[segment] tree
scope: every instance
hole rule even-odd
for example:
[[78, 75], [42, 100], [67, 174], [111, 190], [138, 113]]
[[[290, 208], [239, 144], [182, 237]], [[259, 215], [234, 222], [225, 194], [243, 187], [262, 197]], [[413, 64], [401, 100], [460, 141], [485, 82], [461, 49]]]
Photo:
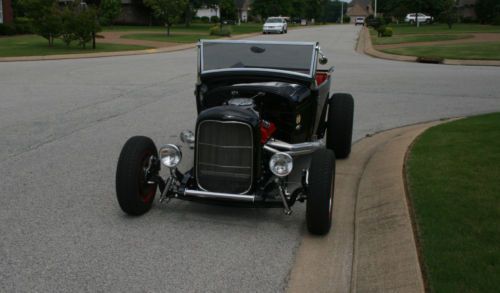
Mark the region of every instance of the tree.
[[482, 23], [493, 23], [500, 18], [500, 0], [478, 0], [475, 6], [475, 8], [478, 20]]
[[[291, 5], [290, 0], [254, 0], [252, 4], [252, 10], [255, 14], [259, 15], [264, 19], [270, 16], [281, 16], [288, 15], [290, 11]], [[303, 3], [304, 0], [300, 1]]]
[[62, 27], [61, 14], [56, 0], [20, 0], [18, 3], [26, 15], [33, 20], [33, 28], [36, 34], [37, 34], [48, 40], [50, 46], [52, 46], [55, 38], [59, 37]]
[[121, 1], [119, 0], [101, 0], [99, 7], [100, 21], [104, 24], [110, 24], [112, 25], [114, 20], [120, 15], [121, 11]]
[[185, 9], [188, 0], [144, 0], [145, 5], [151, 8], [156, 17], [162, 21], [167, 28], [167, 36], [170, 36], [170, 30], [172, 25], [180, 20], [180, 18]]
[[307, 19], [316, 19], [314, 20], [320, 19], [321, 15], [321, 0], [305, 0], [305, 15]]
[[233, 0], [220, 0], [218, 4], [220, 11], [220, 20], [219, 18], [220, 23], [220, 27], [222, 30], [222, 27], [224, 20], [234, 20], [234, 19], [236, 12], [236, 8]]
[[457, 9], [455, 4], [456, 4], [455, 0], [446, 0], [441, 2], [441, 5], [440, 10], [442, 10], [441, 14], [441, 18], [446, 22], [449, 28], [450, 29], [451, 29], [454, 22], [456, 22], [458, 16], [457, 15]]
[[75, 39], [76, 38], [74, 32], [78, 26], [77, 17], [76, 19], [75, 10], [70, 4], [63, 9], [61, 16], [62, 18], [62, 25], [61, 38], [62, 40], [66, 45], [68, 48], [70, 45]]

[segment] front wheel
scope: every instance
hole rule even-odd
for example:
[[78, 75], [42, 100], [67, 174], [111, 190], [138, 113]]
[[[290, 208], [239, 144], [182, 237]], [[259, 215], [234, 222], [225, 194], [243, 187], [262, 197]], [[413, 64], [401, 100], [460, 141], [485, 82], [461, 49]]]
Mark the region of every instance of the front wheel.
[[327, 128], [327, 137], [326, 142], [329, 149], [333, 150], [337, 158], [347, 158], [351, 151], [354, 109], [354, 99], [350, 94], [342, 93], [335, 93], [331, 98], [329, 102]]
[[312, 154], [308, 177], [308, 185], [306, 209], [306, 219], [308, 231], [312, 234], [320, 235], [324, 235], [328, 233], [331, 227], [334, 195], [335, 169], [335, 155], [333, 151], [328, 149], [320, 149]]
[[136, 136], [129, 139], [123, 147], [119, 157], [116, 174], [116, 193], [118, 202], [122, 210], [129, 215], [141, 215], [150, 210], [157, 189], [157, 185], [148, 183], [146, 176], [147, 172], [158, 172], [158, 168], [154, 165], [158, 160], [158, 153], [155, 144], [150, 138], [142, 136]]

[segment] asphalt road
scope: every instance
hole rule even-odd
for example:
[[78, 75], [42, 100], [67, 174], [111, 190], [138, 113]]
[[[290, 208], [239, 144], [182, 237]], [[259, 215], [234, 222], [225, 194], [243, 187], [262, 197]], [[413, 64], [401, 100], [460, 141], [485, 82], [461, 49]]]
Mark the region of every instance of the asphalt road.
[[[116, 202], [114, 188], [115, 167], [121, 147], [128, 137], [137, 134], [151, 136], [158, 145], [169, 142], [176, 142], [179, 131], [193, 127], [195, 119], [195, 101], [193, 95], [196, 67], [196, 55], [194, 49], [171, 53], [137, 56], [55, 61], [0, 63], [0, 292], [75, 292], [79, 291], [124, 292], [277, 292], [285, 288], [294, 257], [305, 229], [303, 204], [296, 207], [293, 216], [285, 217], [280, 209], [250, 209], [228, 208], [176, 201], [164, 206], [157, 204], [144, 217], [134, 218], [123, 215]], [[355, 141], [370, 133], [417, 122], [500, 110], [500, 69], [493, 67], [463, 67], [394, 62], [375, 59], [354, 52], [358, 29], [352, 26], [330, 26], [318, 28], [294, 30], [285, 35], [266, 35], [258, 38], [267, 39], [319, 41], [335, 68], [334, 92], [351, 92], [355, 97], [356, 105], [354, 137]]]

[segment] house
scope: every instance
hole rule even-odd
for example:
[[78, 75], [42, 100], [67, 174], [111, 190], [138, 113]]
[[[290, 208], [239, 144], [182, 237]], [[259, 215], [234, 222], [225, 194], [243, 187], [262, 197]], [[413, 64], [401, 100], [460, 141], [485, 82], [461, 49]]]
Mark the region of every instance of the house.
[[[243, 22], [247, 22], [251, 4], [251, 0], [234, 0], [236, 9], [237, 11], [237, 20]], [[220, 12], [218, 7], [217, 6], [213, 7], [209, 7], [205, 6], [198, 9], [196, 16], [199, 17], [209, 17], [215, 16], [220, 17]]]
[[11, 0], [0, 0], [0, 24], [4, 24], [3, 23], [7, 24], [12, 22], [13, 20], [13, 12], [11, 2]]
[[350, 23], [354, 23], [356, 17], [363, 17], [365, 18], [374, 13], [371, 3], [371, 0], [352, 0], [347, 9], [346, 15], [350, 17]]
[[475, 6], [478, 0], [458, 0], [457, 3], [457, 12], [460, 18], [463, 19], [468, 19], [475, 20], [477, 16], [476, 17]]

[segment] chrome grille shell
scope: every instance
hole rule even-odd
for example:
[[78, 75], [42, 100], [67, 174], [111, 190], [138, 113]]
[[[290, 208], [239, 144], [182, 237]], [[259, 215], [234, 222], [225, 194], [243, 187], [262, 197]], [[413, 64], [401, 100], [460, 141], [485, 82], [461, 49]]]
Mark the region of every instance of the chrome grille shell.
[[203, 120], [198, 125], [196, 131], [196, 148], [195, 171], [198, 187], [202, 190], [213, 192], [221, 192], [237, 194], [243, 194], [248, 193], [251, 189], [253, 181], [254, 169], [254, 144], [253, 129], [249, 124], [238, 121]]

